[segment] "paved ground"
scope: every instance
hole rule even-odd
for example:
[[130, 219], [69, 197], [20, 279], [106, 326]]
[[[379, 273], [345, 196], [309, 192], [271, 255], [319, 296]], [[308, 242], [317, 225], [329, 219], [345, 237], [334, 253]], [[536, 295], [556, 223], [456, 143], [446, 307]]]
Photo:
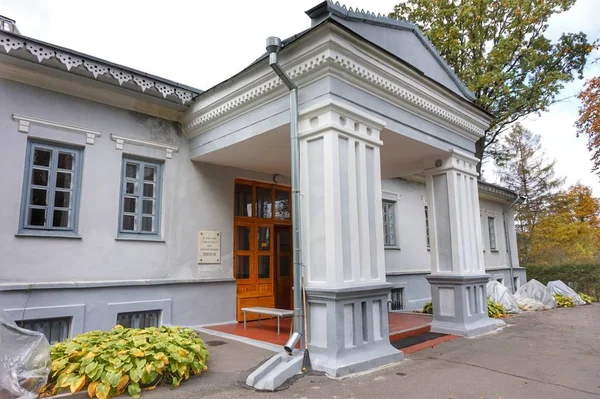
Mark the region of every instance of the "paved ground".
[[[369, 374], [336, 380], [323, 376], [304, 376], [284, 390], [274, 393], [256, 392], [242, 388], [237, 381], [244, 379], [245, 372], [259, 361], [268, 358], [272, 352], [233, 342], [211, 348], [213, 360], [209, 364], [210, 371], [185, 383], [177, 390], [160, 389], [142, 394], [144, 398], [235, 398], [239, 397], [274, 398], [419, 398], [473, 398], [477, 399], [538, 398], [583, 399], [600, 397], [600, 304], [589, 306], [523, 314], [506, 320], [508, 324], [502, 331], [471, 339], [458, 339], [408, 356], [405, 361]], [[226, 340], [206, 336], [206, 341]]]

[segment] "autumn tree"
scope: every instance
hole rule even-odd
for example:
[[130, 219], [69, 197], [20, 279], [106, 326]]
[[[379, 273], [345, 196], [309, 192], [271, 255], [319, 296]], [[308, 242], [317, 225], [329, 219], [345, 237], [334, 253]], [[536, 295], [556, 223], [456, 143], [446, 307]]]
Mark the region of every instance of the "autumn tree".
[[579, 109], [579, 117], [576, 122], [576, 126], [578, 131], [578, 135], [583, 134], [587, 135], [588, 140], [587, 145], [588, 150], [592, 153], [591, 158], [593, 164], [592, 171], [600, 176], [600, 77], [596, 77], [586, 82], [584, 89], [577, 95], [582, 103]]
[[508, 155], [503, 161], [498, 162], [498, 174], [502, 183], [508, 188], [518, 193], [524, 197], [524, 201], [516, 206], [516, 214], [515, 218], [517, 231], [517, 239], [520, 258], [524, 265], [531, 261], [529, 255], [531, 249], [532, 237], [534, 236], [539, 219], [544, 215], [552, 201], [553, 194], [564, 182], [564, 178], [556, 178], [554, 170], [556, 160], [548, 160], [541, 146], [540, 137], [517, 123], [501, 143], [502, 151]]
[[569, 10], [577, 0], [408, 0], [396, 6], [390, 16], [410, 21], [420, 27], [436, 48], [476, 97], [476, 103], [495, 117], [490, 127], [476, 145], [476, 154], [481, 160], [485, 154], [497, 157], [504, 155], [496, 145], [497, 139], [511, 124], [532, 113], [539, 113], [555, 102], [558, 94], [565, 83], [573, 80], [575, 76], [581, 77], [588, 55], [592, 48], [584, 33], [563, 33], [557, 42], [551, 42], [545, 35], [550, 17]]

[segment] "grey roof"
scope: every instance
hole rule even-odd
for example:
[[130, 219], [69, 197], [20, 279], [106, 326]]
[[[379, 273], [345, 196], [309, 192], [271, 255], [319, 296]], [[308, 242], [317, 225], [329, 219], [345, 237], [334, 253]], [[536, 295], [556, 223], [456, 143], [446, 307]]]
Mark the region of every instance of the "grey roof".
[[523, 200], [524, 198], [514, 191], [508, 188], [495, 184], [487, 182], [482, 181], [478, 181], [478, 188], [480, 192], [486, 193], [502, 198], [513, 201], [518, 199]]
[[346, 7], [338, 2], [334, 3], [330, 0], [326, 0], [306, 12], [313, 21], [313, 25], [317, 24], [328, 18], [336, 21], [368, 41], [378, 46], [409, 64], [420, 72], [458, 94], [474, 102], [475, 96], [465, 85], [446, 62], [432, 44], [417, 26], [409, 22], [361, 10]]

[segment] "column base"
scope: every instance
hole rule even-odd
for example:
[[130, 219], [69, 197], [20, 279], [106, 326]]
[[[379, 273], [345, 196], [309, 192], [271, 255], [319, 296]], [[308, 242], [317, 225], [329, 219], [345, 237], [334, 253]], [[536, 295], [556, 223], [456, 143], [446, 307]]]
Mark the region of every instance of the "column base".
[[391, 284], [380, 284], [338, 289], [307, 289], [309, 350], [313, 368], [334, 377], [339, 377], [367, 370], [403, 360], [404, 354], [390, 344], [387, 305], [387, 299]]
[[492, 331], [505, 323], [494, 320], [488, 317], [487, 306], [486, 284], [490, 277], [486, 274], [476, 275], [451, 275], [438, 274], [426, 276], [431, 286], [433, 309], [433, 320], [431, 324], [431, 331], [436, 332], [471, 337]]

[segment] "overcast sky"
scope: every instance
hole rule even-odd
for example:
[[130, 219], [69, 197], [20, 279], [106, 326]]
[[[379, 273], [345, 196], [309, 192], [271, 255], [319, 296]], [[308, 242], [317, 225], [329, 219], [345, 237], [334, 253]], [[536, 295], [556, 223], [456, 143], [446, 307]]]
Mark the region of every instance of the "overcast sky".
[[[274, 35], [284, 38], [308, 28], [311, 22], [303, 12], [318, 4], [319, 0], [302, 0], [286, 1], [276, 0], [182, 1], [178, 0], [160, 1], [105, 0], [101, 2], [74, 0], [49, 1], [35, 0], [0, 0], [0, 14], [15, 19], [22, 34], [202, 89], [207, 89], [240, 71], [264, 52], [266, 37]], [[567, 99], [554, 105], [540, 117], [532, 116], [523, 122], [528, 128], [542, 136], [542, 143], [549, 157], [557, 159], [557, 174], [567, 177], [567, 185], [579, 181], [592, 187], [596, 196], [600, 196], [600, 179], [590, 172], [591, 163], [585, 137], [577, 138], [573, 124], [577, 117], [578, 100], [574, 97], [584, 84], [577, 80], [565, 87], [560, 97]], [[598, 0], [579, 0], [569, 12], [552, 17], [548, 34], [553, 39], [558, 38], [562, 32], [584, 31], [593, 40], [600, 38], [600, 9]], [[354, 0], [346, 5], [385, 14], [389, 13], [398, 0]], [[600, 65], [588, 66], [585, 78], [600, 75]], [[496, 181], [491, 167], [487, 167], [487, 181]]]

